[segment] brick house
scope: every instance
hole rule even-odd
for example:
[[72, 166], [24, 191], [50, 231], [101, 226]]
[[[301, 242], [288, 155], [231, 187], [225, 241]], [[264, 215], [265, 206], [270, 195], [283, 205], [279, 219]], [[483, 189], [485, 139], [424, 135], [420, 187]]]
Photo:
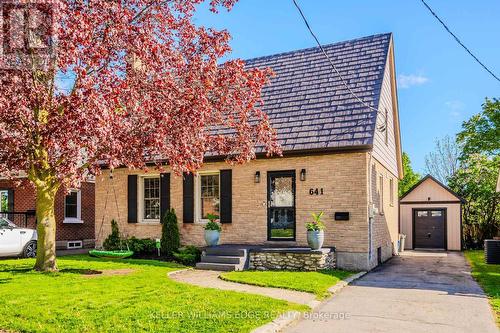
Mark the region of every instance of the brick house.
[[[64, 249], [85, 248], [94, 247], [95, 241], [95, 185], [93, 181], [82, 183], [81, 189], [72, 191], [68, 195], [62, 190], [58, 191], [55, 201], [56, 229], [56, 245], [57, 249]], [[16, 186], [15, 182], [7, 179], [0, 179], [0, 197], [2, 204], [0, 207], [0, 214], [7, 212], [16, 214], [8, 214], [8, 217], [19, 226], [25, 226], [31, 228], [36, 228], [35, 220], [35, 207], [36, 193], [34, 188], [31, 184], [24, 182]]]
[[[100, 234], [100, 223], [96, 224], [96, 242], [100, 244], [110, 232], [110, 219], [117, 219], [123, 235], [144, 238], [159, 238], [161, 234], [160, 218], [170, 207], [177, 211], [182, 243], [204, 246], [204, 225], [208, 213], [219, 214], [222, 225], [221, 244], [257, 244], [296, 247], [307, 245], [305, 224], [311, 217], [310, 213], [323, 211], [326, 228], [324, 247], [336, 247], [337, 267], [352, 269], [370, 269], [391, 257], [396, 252], [398, 233], [398, 181], [402, 176], [401, 149], [392, 34], [382, 34], [329, 45], [324, 47], [349, 86], [366, 104], [359, 103], [345, 87], [317, 47], [248, 60], [248, 67], [271, 67], [276, 75], [263, 90], [264, 109], [269, 115], [283, 148], [283, 157], [266, 158], [262, 151], [257, 154], [257, 159], [246, 164], [233, 166], [225, 163], [223, 157], [207, 157], [204, 166], [195, 174], [176, 175], [167, 169], [162, 173], [152, 170], [147, 173], [139, 170], [115, 169], [112, 181], [107, 170], [96, 179], [96, 218], [106, 217]], [[113, 185], [117, 190], [117, 202], [104, 210], [105, 195]]]

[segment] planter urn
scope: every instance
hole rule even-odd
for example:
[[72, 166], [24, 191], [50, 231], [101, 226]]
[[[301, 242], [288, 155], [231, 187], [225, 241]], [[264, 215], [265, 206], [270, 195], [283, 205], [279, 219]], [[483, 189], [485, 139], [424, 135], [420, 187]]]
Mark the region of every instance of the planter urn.
[[316, 250], [321, 249], [322, 246], [324, 241], [324, 230], [309, 230], [311, 231], [307, 231], [307, 241], [309, 246], [312, 250]]
[[204, 235], [207, 246], [214, 246], [218, 245], [220, 236], [220, 231], [216, 230], [205, 230], [205, 235]]

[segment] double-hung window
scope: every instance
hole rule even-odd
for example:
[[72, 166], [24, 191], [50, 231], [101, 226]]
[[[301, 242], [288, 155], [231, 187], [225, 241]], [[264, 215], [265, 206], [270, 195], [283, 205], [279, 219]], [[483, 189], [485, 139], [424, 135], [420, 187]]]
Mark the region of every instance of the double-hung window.
[[64, 217], [64, 223], [84, 223], [81, 219], [81, 190], [72, 190], [65, 196]]
[[160, 220], [160, 177], [144, 177], [143, 180], [143, 206], [142, 215], [144, 222], [155, 222]]
[[198, 220], [206, 220], [209, 214], [220, 216], [220, 178], [218, 172], [212, 172], [210, 173], [200, 173], [197, 178], [198, 182], [198, 192], [197, 199], [198, 207], [197, 211], [198, 215]]

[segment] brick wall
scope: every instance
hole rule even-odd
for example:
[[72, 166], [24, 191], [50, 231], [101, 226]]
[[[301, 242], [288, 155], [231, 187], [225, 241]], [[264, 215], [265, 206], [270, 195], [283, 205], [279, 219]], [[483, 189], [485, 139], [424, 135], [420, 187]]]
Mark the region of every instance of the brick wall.
[[[82, 183], [81, 192], [81, 212], [83, 223], [79, 224], [70, 224], [64, 223], [64, 206], [65, 192], [62, 190], [58, 191], [55, 202], [56, 228], [56, 241], [59, 248], [66, 247], [66, 242], [70, 240], [82, 240], [87, 246], [93, 246], [93, 241], [95, 237], [95, 186], [93, 182]], [[17, 185], [14, 181], [2, 179], [0, 182], [0, 190], [14, 189], [14, 212], [25, 212], [29, 210], [35, 210], [36, 193], [34, 187], [26, 180]], [[28, 227], [35, 227], [31, 225]]]
[[[399, 218], [398, 203], [398, 178], [380, 163], [376, 159], [372, 159], [372, 196], [374, 205], [379, 208], [379, 212], [375, 215], [373, 224], [372, 255], [371, 261], [372, 265], [376, 265], [377, 257], [377, 248], [381, 247], [382, 253], [382, 262], [391, 257], [396, 250], [394, 247], [397, 245], [398, 235], [398, 222]], [[391, 178], [393, 189], [393, 200], [391, 203], [390, 192]], [[384, 207], [380, 210], [381, 201]], [[381, 176], [383, 180], [381, 183]]]
[[[340, 251], [368, 253], [367, 168], [367, 153], [336, 154], [283, 158], [259, 159], [242, 165], [232, 166], [222, 162], [206, 163], [201, 171], [214, 171], [232, 168], [233, 196], [232, 223], [223, 225], [221, 243], [246, 244], [259, 244], [267, 242], [267, 171], [296, 170], [296, 227], [297, 231], [296, 242], [288, 245], [307, 245], [305, 223], [311, 219], [310, 213], [324, 211], [326, 228], [325, 235], [325, 246], [334, 246]], [[114, 185], [117, 191], [119, 215], [116, 209], [112, 192], [108, 193], [109, 197], [108, 208], [104, 211], [105, 196], [110, 184], [109, 175], [106, 171], [96, 179], [96, 242], [101, 243], [110, 232], [110, 220], [119, 218], [120, 231], [125, 236], [159, 238], [161, 234], [161, 225], [157, 223], [127, 223], [127, 174], [145, 174], [141, 171], [122, 168], [114, 171]], [[171, 206], [176, 210], [179, 221], [182, 244], [204, 245], [203, 225], [199, 223], [182, 224], [182, 178], [172, 173], [170, 190], [171, 196]], [[335, 211], [345, 211], [350, 213], [350, 221], [334, 221], [333, 216]], [[324, 195], [309, 195], [309, 188], [323, 188]], [[307, 169], [306, 181], [299, 181], [300, 169]], [[261, 172], [261, 183], [253, 182], [256, 170]], [[101, 235], [98, 235], [103, 214], [105, 219]], [[151, 169], [148, 176], [156, 173]]]

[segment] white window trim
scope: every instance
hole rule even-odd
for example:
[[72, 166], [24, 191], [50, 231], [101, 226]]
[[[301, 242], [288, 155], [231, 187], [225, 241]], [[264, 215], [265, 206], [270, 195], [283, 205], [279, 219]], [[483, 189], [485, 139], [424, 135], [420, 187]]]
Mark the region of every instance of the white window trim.
[[195, 197], [194, 202], [194, 215], [195, 223], [202, 224], [206, 224], [210, 220], [202, 218], [201, 205], [201, 175], [219, 175], [219, 201], [220, 199], [220, 170], [208, 170], [206, 171], [201, 171], [195, 174], [194, 181], [194, 193]]
[[[66, 245], [67, 249], [82, 249], [83, 247], [83, 242], [81, 241], [68, 241]], [[80, 244], [75, 246], [70, 247], [69, 244], [71, 243]]]
[[[81, 224], [85, 222], [81, 219], [81, 206], [82, 208], [81, 201], [81, 190], [75, 189], [73, 189], [69, 192], [76, 192], [77, 194], [77, 216], [76, 218], [72, 217], [66, 217], [65, 215], [63, 222], [65, 224]], [[66, 213], [66, 195], [64, 198], [64, 216]]]
[[[144, 216], [144, 179], [149, 178], [156, 178], [160, 179], [160, 174], [150, 174], [146, 175], [143, 175], [138, 177], [138, 179], [139, 183], [137, 187], [138, 191], [137, 197], [138, 199], [138, 213], [139, 215], [138, 224], [158, 224], [160, 223], [160, 219], [145, 219]], [[161, 197], [161, 193], [160, 194], [160, 199]], [[160, 190], [161, 191], [161, 187]]]

